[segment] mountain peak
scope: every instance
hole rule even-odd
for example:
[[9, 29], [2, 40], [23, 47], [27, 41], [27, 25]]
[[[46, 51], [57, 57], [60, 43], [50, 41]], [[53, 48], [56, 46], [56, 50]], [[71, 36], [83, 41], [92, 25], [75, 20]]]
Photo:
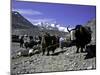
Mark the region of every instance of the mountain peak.
[[35, 28], [37, 26], [35, 26], [25, 18], [18, 12], [16, 11], [12, 11], [12, 28], [17, 29], [22, 29], [31, 28]]

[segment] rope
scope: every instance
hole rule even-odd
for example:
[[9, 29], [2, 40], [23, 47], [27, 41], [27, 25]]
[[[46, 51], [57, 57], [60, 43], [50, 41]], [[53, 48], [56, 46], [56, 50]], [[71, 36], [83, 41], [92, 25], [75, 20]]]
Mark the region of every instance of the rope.
[[51, 45], [45, 48], [41, 48], [44, 49], [49, 48], [60, 44], [58, 42], [57, 44]]

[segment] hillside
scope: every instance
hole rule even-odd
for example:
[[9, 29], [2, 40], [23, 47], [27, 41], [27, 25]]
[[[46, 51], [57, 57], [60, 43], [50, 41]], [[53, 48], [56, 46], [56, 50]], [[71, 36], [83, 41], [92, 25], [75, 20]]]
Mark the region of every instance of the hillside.
[[92, 19], [94, 20], [88, 21], [89, 22], [85, 25], [88, 26], [91, 28], [92, 34], [92, 39], [91, 44], [96, 44], [96, 19]]
[[36, 26], [33, 26], [33, 24], [23, 17], [20, 13], [16, 11], [12, 11], [12, 29], [23, 29], [36, 28]]

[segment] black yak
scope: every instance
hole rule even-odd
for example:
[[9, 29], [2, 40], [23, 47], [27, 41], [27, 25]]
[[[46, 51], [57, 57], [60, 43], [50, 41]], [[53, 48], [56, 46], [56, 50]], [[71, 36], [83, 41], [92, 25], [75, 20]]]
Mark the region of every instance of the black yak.
[[59, 46], [59, 37], [55, 36], [56, 35], [51, 36], [49, 33], [45, 33], [42, 37], [41, 46], [42, 46], [42, 50], [43, 54], [42, 55], [46, 54], [45, 53], [45, 51], [47, 51], [47, 55], [49, 55], [49, 53], [51, 50], [54, 54], [55, 49]]
[[[75, 37], [73, 41], [72, 39], [73, 42], [71, 43], [75, 43], [75, 44], [77, 48], [77, 54], [79, 52], [79, 48], [81, 48], [81, 52], [85, 52], [83, 50], [87, 44], [89, 44], [91, 41], [91, 31], [90, 27], [80, 25], [76, 25], [75, 29], [70, 30], [69, 31], [67, 26], [67, 29], [69, 32], [74, 31], [73, 37]], [[71, 37], [72, 37], [72, 36], [71, 35]]]

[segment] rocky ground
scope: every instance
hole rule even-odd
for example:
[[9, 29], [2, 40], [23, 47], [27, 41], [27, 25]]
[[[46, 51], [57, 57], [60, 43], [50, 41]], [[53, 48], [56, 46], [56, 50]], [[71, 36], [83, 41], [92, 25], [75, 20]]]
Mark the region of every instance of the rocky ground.
[[96, 67], [96, 57], [85, 59], [85, 58], [87, 54], [88, 53], [76, 53], [76, 47], [74, 46], [61, 49], [59, 48], [56, 49], [54, 54], [53, 55], [51, 51], [50, 56], [45, 56], [47, 55], [42, 56], [42, 53], [38, 54], [35, 54], [31, 56], [23, 57], [24, 56], [15, 58], [13, 57], [16, 56], [16, 52], [20, 50], [22, 50], [22, 48], [19, 48], [19, 44], [17, 43], [12, 43], [11, 58], [12, 58], [11, 61], [11, 74], [14, 75], [22, 74], [31, 73], [47, 72], [51, 72], [54, 71], [54, 72], [59, 71], [63, 71], [78, 70], [86, 70], [95, 69]]

